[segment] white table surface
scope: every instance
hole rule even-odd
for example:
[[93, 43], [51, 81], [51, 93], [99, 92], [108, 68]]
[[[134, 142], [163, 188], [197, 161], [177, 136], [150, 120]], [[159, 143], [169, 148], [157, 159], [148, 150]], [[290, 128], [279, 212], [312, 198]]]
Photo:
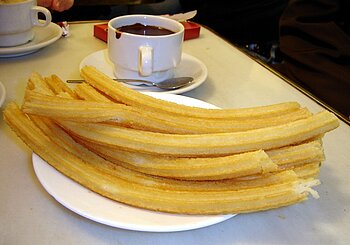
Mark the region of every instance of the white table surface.
[[[326, 159], [321, 170], [320, 179], [323, 184], [315, 188], [321, 196], [319, 200], [311, 199], [303, 203], [284, 208], [263, 212], [239, 215], [219, 224], [195, 230], [169, 233], [151, 233], [124, 230], [103, 225], [82, 217], [65, 208], [47, 193], [36, 178], [31, 161], [31, 151], [20, 141], [3, 121], [1, 108], [0, 132], [0, 244], [124, 244], [141, 244], [145, 245], [170, 244], [323, 244], [350, 244], [350, 126], [341, 121], [339, 128], [323, 137]], [[314, 112], [322, 109], [319, 105], [256, 62], [208, 30], [202, 28], [200, 38], [184, 42], [184, 51], [200, 59], [206, 64], [209, 74], [207, 81], [196, 89], [186, 93], [184, 95], [200, 99], [224, 108], [254, 106], [285, 101], [297, 101]], [[64, 79], [79, 78], [78, 66], [82, 59], [93, 52], [106, 48], [106, 44], [92, 36], [93, 23], [70, 24], [71, 36], [67, 38], [62, 38], [52, 45], [30, 55], [16, 58], [0, 59], [0, 79], [7, 91], [6, 103], [13, 100], [18, 102], [22, 101], [26, 79], [34, 70], [45, 76], [55, 73]]]

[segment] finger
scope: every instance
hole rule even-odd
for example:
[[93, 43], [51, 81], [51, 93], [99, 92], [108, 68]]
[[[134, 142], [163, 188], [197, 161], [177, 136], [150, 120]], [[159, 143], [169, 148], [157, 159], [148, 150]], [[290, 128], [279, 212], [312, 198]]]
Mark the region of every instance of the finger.
[[74, 0], [53, 0], [52, 3], [51, 8], [54, 10], [61, 12], [65, 10], [67, 10], [73, 6], [74, 2]]

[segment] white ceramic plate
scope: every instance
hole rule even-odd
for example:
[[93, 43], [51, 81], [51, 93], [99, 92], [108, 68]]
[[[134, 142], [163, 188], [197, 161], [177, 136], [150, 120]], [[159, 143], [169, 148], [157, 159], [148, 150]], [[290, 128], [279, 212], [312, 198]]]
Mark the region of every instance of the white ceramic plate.
[[4, 86], [0, 81], [0, 108], [1, 108], [5, 100], [6, 95], [6, 91]]
[[62, 35], [62, 30], [58, 25], [54, 23], [50, 23], [48, 26], [44, 27], [34, 27], [35, 36], [34, 39], [29, 42], [25, 44], [13, 47], [10, 47], [0, 48], [0, 58], [3, 58], [20, 56], [32, 53], [53, 43], [59, 39]]
[[[208, 73], [207, 69], [204, 63], [198, 59], [186, 53], [182, 53], [182, 59], [178, 67], [175, 69], [174, 74], [175, 77], [186, 76], [190, 76], [194, 78], [194, 81], [188, 86], [173, 90], [164, 90], [158, 89], [154, 87], [141, 86], [125, 85], [136, 90], [154, 92], [164, 93], [171, 94], [180, 94], [191, 90], [196, 88], [202, 84], [206, 80]], [[116, 78], [113, 71], [113, 64], [109, 59], [107, 49], [105, 49], [93, 53], [84, 58], [80, 64], [80, 69], [86, 65], [90, 65], [95, 67], [99, 70], [107, 75], [112, 78]]]
[[[180, 215], [151, 211], [122, 204], [101, 196], [85, 188], [62, 174], [56, 170], [34, 153], [32, 159], [35, 172], [40, 182], [49, 194], [53, 196], [56, 200], [64, 206], [82, 216], [97, 222], [114, 227], [131, 230], [154, 232], [171, 232], [195, 229], [219, 223], [234, 216], [235, 215]], [[202, 101], [178, 95], [170, 95], [155, 93], [151, 93], [152, 96], [174, 102], [194, 106], [212, 108], [216, 108], [212, 105]]]

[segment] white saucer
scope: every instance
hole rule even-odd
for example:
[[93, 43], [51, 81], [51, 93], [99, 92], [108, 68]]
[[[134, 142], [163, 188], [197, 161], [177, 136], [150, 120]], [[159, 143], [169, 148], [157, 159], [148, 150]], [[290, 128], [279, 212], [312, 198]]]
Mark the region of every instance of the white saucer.
[[54, 23], [50, 23], [48, 26], [44, 27], [34, 27], [34, 31], [35, 35], [34, 39], [27, 43], [22, 45], [20, 45], [13, 47], [0, 47], [0, 58], [15, 57], [24, 55], [32, 53], [55, 42], [56, 41], [62, 36], [62, 30], [58, 25]]
[[[208, 73], [205, 64], [198, 59], [186, 53], [182, 53], [182, 59], [179, 65], [175, 70], [174, 75], [175, 77], [186, 76], [190, 76], [194, 78], [194, 81], [188, 86], [173, 90], [163, 90], [155, 88], [156, 87], [141, 86], [125, 85], [136, 90], [143, 91], [157, 92], [171, 94], [180, 94], [191, 90], [199, 86], [206, 80]], [[80, 64], [80, 69], [86, 65], [90, 65], [95, 67], [99, 70], [112, 78], [116, 78], [113, 71], [113, 64], [109, 59], [107, 49], [105, 49], [93, 53], [84, 58]]]
[[[151, 211], [134, 207], [110, 200], [87, 189], [59, 172], [33, 152], [32, 159], [35, 173], [40, 182], [48, 193], [54, 197], [57, 201], [67, 208], [80, 215], [94, 221], [107, 225], [123, 229], [140, 231], [155, 232], [170, 232], [190, 230], [208, 226], [222, 222], [234, 216], [234, 214], [230, 215], [182, 215], [159, 212]], [[155, 93], [148, 93], [157, 98], [192, 106], [210, 108], [217, 108], [217, 107], [199, 100], [179, 95]]]
[[0, 81], [0, 109], [3, 104], [5, 100], [6, 95], [6, 91], [4, 86]]

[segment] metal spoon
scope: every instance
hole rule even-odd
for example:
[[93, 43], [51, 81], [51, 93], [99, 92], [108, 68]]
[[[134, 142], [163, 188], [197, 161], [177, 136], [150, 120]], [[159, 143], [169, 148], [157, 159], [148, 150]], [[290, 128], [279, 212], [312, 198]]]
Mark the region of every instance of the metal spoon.
[[[194, 79], [191, 77], [177, 77], [175, 78], [170, 78], [157, 83], [145, 80], [133, 79], [114, 79], [112, 80], [129, 84], [137, 85], [144, 85], [157, 87], [157, 88], [170, 90], [175, 89], [186, 86], [187, 85], [193, 82]], [[83, 80], [67, 80], [68, 83], [78, 83], [83, 82]]]

